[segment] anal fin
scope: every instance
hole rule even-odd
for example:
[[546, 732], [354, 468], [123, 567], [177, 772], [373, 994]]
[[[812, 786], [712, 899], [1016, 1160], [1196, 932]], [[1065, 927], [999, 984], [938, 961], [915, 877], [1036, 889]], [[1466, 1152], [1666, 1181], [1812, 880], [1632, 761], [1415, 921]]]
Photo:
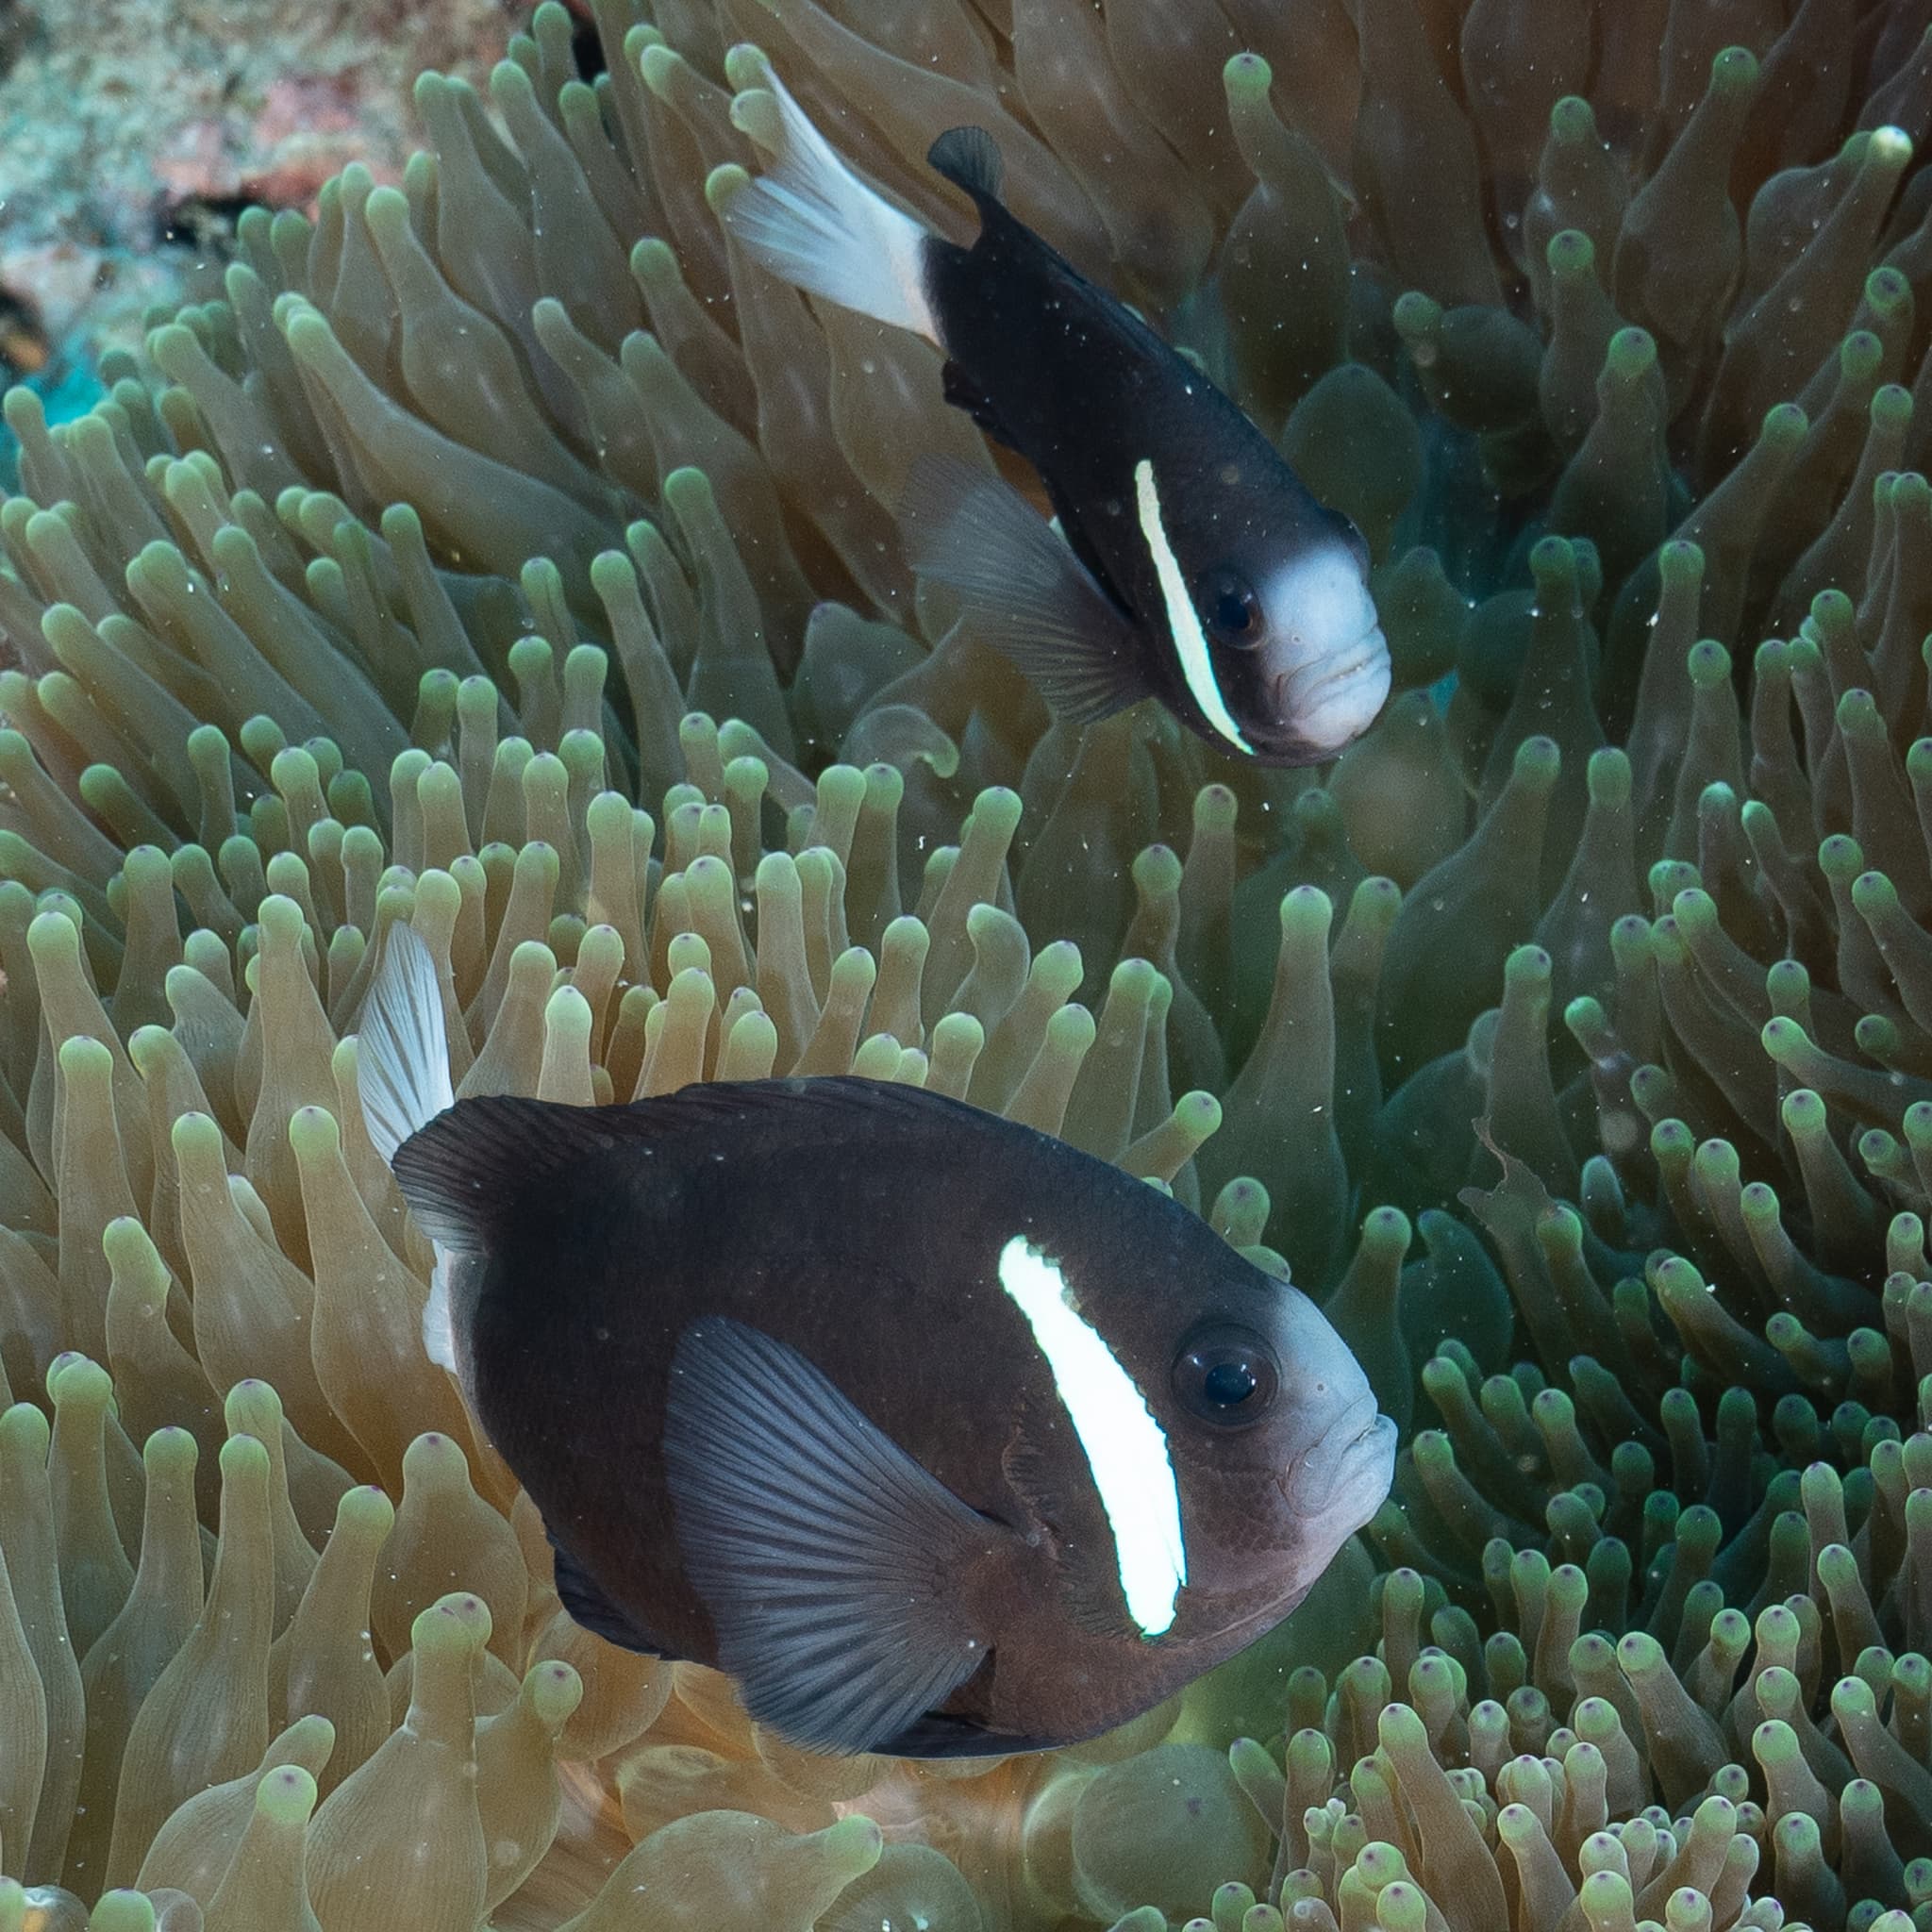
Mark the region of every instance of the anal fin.
[[1042, 1736], [1010, 1734], [991, 1729], [974, 1719], [947, 1712], [929, 1711], [877, 1748], [883, 1756], [951, 1759], [1008, 1755], [1052, 1748], [1064, 1740]]
[[980, 387], [974, 383], [958, 363], [949, 358], [941, 367], [942, 397], [948, 404], [964, 411], [978, 428], [1005, 447], [1018, 451], [1018, 446], [1006, 429], [996, 409]]
[[963, 462], [928, 453], [912, 462], [897, 513], [913, 570], [958, 591], [976, 636], [1007, 655], [1035, 683], [1058, 717], [1077, 725], [1091, 724], [1152, 693], [1141, 643], [1129, 621], [1072, 550], [1012, 488]]
[[562, 1607], [574, 1622], [614, 1645], [638, 1654], [668, 1658], [674, 1655], [637, 1629], [629, 1618], [612, 1604], [580, 1563], [563, 1548], [553, 1533], [546, 1532], [552, 1548], [555, 1583]]

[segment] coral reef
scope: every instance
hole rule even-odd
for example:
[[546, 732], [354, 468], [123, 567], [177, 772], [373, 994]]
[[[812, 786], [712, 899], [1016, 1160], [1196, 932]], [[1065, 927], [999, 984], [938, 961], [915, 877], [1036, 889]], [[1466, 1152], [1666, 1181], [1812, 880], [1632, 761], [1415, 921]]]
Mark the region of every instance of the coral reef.
[[244, 202], [306, 208], [325, 180], [353, 159], [398, 176], [411, 142], [407, 84], [425, 64], [482, 75], [503, 50], [508, 25], [493, 0], [428, 0], [384, 10], [341, 4], [294, 7], [273, 1], [128, 0], [105, 8], [63, 0], [9, 0], [0, 13], [0, 374], [30, 375], [46, 358], [84, 367], [102, 345], [139, 346], [144, 308], [218, 296], [228, 217]]
[[[480, 93], [433, 73], [415, 91], [430, 146], [391, 187], [351, 166], [301, 215], [245, 214], [224, 288], [107, 363], [108, 399], [58, 429], [15, 391], [23, 493], [0, 508], [0, 1927], [768, 1927], [1382, 1932], [1874, 1932], [1932, 1921], [1932, 489], [1923, 477], [1932, 173], [1909, 171], [1932, 111], [1925, 7], [1542, 4], [1007, 5], [599, 0], [605, 75], [577, 78], [570, 17], [546, 4]], [[427, 1260], [354, 1105], [355, 1019], [386, 927], [419, 930], [441, 967], [459, 1090], [600, 1102], [784, 1069], [920, 1080], [1064, 1135], [1199, 1207], [1232, 1243], [1321, 1292], [1406, 1434], [1396, 1495], [1283, 1630], [1124, 1732], [1072, 1752], [956, 1767], [808, 1758], [754, 1732], [721, 1678], [614, 1652], [563, 1616], [539, 1525], [418, 1343]], [[718, 221], [774, 135], [767, 59], [865, 168], [936, 222], [957, 219], [919, 164], [937, 127], [978, 119], [1000, 138], [1018, 210], [1193, 348], [1370, 540], [1403, 697], [1324, 780], [1225, 765], [1145, 708], [1073, 734], [906, 569], [889, 509], [911, 448], [994, 459], [939, 395], [937, 358], [764, 277]]]

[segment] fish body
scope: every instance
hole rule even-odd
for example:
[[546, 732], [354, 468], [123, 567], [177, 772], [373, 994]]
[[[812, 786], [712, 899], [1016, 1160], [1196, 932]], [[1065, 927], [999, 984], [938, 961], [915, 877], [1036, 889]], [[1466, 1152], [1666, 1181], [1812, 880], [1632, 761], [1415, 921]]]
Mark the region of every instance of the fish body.
[[453, 1366], [478, 1423], [538, 1507], [556, 1547], [558, 1594], [575, 1618], [621, 1644], [728, 1669], [753, 1715], [812, 1749], [950, 1755], [1037, 1748], [1095, 1735], [1144, 1710], [1281, 1621], [1388, 1492], [1394, 1441], [1357, 1363], [1312, 1302], [1246, 1261], [1172, 1198], [1048, 1136], [907, 1086], [843, 1077], [702, 1085], [626, 1107], [586, 1108], [502, 1096], [441, 1104], [440, 1020], [426, 951], [402, 927], [364, 1024], [360, 1054], [371, 1128], [438, 1256]]
[[925, 335], [945, 352], [945, 396], [1038, 471], [1066, 541], [1058, 542], [1020, 497], [987, 472], [929, 456], [913, 464], [899, 512], [915, 569], [958, 589], [978, 628], [1035, 678], [1058, 715], [1085, 724], [1151, 693], [1221, 750], [1267, 763], [1307, 764], [1333, 757], [1374, 720], [1390, 690], [1390, 654], [1367, 584], [1368, 551], [1348, 519], [1322, 506], [1240, 408], [1127, 307], [1086, 278], [1003, 204], [997, 149], [982, 129], [954, 128], [933, 144], [932, 165], [974, 200], [981, 229], [970, 248], [933, 234], [887, 204], [845, 168], [774, 78], [787, 144], [776, 168], [732, 203], [726, 219], [768, 266], [826, 297]]

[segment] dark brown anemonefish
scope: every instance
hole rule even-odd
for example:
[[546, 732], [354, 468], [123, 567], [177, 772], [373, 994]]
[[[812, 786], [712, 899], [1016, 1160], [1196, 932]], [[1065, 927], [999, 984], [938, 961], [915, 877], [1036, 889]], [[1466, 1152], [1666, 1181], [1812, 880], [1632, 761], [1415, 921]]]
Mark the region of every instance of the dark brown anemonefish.
[[726, 205], [727, 225], [767, 269], [832, 302], [924, 336], [944, 352], [943, 394], [1036, 470], [1058, 519], [1060, 537], [1018, 494], [986, 471], [928, 455], [914, 460], [898, 511], [914, 569], [958, 590], [978, 634], [1015, 659], [1062, 718], [1084, 724], [1151, 694], [1221, 751], [1268, 764], [1303, 765], [1330, 759], [1372, 724], [1391, 691], [1391, 657], [1368, 585], [1369, 551], [1349, 519], [1319, 503], [1244, 411], [1134, 311], [1084, 276], [1003, 204], [999, 151], [983, 128], [954, 127], [932, 143], [929, 163], [974, 202], [980, 226], [970, 248], [935, 234], [853, 174], [768, 70], [782, 142], [772, 167]]
[[1350, 1349], [1305, 1294], [1255, 1266], [1169, 1195], [1047, 1135], [908, 1085], [840, 1077], [705, 1084], [625, 1106], [582, 1108], [517, 1097], [452, 1099], [437, 971], [420, 938], [392, 927], [359, 1029], [358, 1074], [367, 1124], [437, 1257], [425, 1340], [543, 1517], [564, 1607], [615, 1643], [729, 1671], [751, 1715], [807, 1748], [931, 1756], [1008, 1752], [1077, 1741], [1137, 1716], [1281, 1622], [1389, 1492], [1395, 1438]]

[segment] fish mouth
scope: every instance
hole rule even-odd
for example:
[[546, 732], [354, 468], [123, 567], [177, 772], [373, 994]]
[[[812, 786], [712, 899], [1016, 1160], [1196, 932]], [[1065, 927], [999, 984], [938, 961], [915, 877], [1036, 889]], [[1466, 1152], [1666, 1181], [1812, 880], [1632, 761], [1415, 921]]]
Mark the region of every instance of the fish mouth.
[[1388, 1494], [1392, 1482], [1397, 1429], [1392, 1420], [1380, 1412], [1373, 1391], [1365, 1391], [1303, 1457], [1283, 1484], [1291, 1506], [1302, 1516], [1330, 1523], [1338, 1542], [1369, 1521]]
[[1378, 621], [1371, 623], [1358, 638], [1328, 659], [1319, 659], [1320, 675], [1310, 679], [1308, 664], [1291, 669], [1273, 679], [1273, 701], [1284, 724], [1271, 739], [1270, 749], [1301, 754], [1307, 762], [1333, 758], [1368, 729], [1379, 714], [1391, 688], [1391, 662], [1384, 632]]
[[1341, 661], [1295, 695], [1293, 715], [1298, 732], [1311, 743], [1330, 753], [1339, 752], [1371, 725], [1386, 702], [1391, 683], [1391, 665], [1385, 634], [1376, 622], [1341, 656]]

